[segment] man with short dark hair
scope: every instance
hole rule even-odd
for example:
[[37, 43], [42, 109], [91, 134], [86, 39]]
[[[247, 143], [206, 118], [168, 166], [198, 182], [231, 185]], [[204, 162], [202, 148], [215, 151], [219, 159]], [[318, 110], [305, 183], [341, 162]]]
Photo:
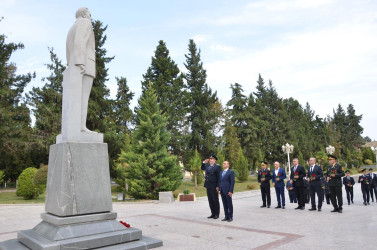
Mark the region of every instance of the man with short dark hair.
[[261, 164], [261, 170], [258, 171], [258, 182], [260, 185], [261, 192], [263, 204], [264, 205], [260, 206], [261, 208], [265, 207], [270, 208], [271, 203], [270, 190], [270, 184], [271, 176], [270, 171], [266, 169], [267, 163], [268, 162], [262, 161]]
[[342, 213], [343, 200], [342, 199], [342, 182], [341, 177], [345, 176], [344, 171], [344, 170], [342, 166], [336, 163], [337, 156], [336, 158], [334, 155], [328, 155], [329, 165], [327, 175], [328, 183], [330, 191], [330, 197], [332, 204], [334, 208], [331, 212], [335, 212]]
[[368, 176], [369, 176], [371, 180], [369, 188], [370, 190], [370, 194], [372, 202], [374, 202], [374, 197], [373, 193], [374, 193], [376, 198], [376, 203], [377, 201], [377, 175], [373, 173], [373, 169], [371, 168], [370, 167], [369, 172]]
[[347, 197], [348, 205], [350, 205], [351, 201], [353, 204], [353, 187], [355, 183], [354, 178], [350, 176], [350, 172], [351, 171], [347, 170], [345, 171], [346, 175], [343, 179], [343, 184], [345, 188]]
[[369, 187], [371, 181], [370, 178], [371, 177], [366, 174], [366, 169], [363, 169], [362, 171], [362, 175], [360, 176], [359, 177], [358, 183], [361, 183], [361, 189], [363, 196], [363, 204], [366, 205], [370, 205], [369, 200], [370, 202], [370, 198]]
[[304, 210], [305, 208], [305, 186], [304, 179], [302, 179], [306, 176], [306, 172], [304, 167], [300, 165], [299, 164], [298, 158], [294, 158], [292, 161], [293, 165], [291, 169], [290, 182], [294, 184], [293, 185], [296, 191], [296, 194], [298, 203], [298, 207], [294, 208], [297, 209]]
[[202, 163], [201, 168], [203, 170], [205, 170], [205, 178], [204, 187], [206, 187], [208, 200], [211, 212], [211, 214], [208, 218], [218, 219], [219, 217], [220, 208], [218, 195], [219, 189], [220, 176], [221, 168], [218, 164], [216, 164], [217, 159], [216, 155], [212, 154], [211, 154], [209, 158], [204, 160]]

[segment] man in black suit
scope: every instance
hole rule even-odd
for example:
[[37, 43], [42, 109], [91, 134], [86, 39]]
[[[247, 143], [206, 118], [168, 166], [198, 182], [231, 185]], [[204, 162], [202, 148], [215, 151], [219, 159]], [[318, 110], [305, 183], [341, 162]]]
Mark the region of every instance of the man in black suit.
[[233, 171], [229, 169], [229, 162], [224, 160], [223, 165], [223, 170], [221, 173], [220, 178], [220, 182], [219, 186], [223, 205], [224, 209], [225, 217], [222, 221], [226, 221], [231, 222], [233, 219], [233, 211], [232, 196], [234, 188], [235, 182], [235, 175]]
[[350, 172], [351, 171], [347, 170], [345, 171], [346, 175], [343, 179], [343, 184], [345, 188], [347, 197], [348, 204], [349, 206], [351, 201], [353, 204], [353, 187], [355, 183], [354, 178], [350, 176]]
[[361, 189], [363, 196], [363, 204], [366, 205], [370, 205], [369, 200], [370, 202], [370, 197], [369, 188], [371, 180], [370, 179], [370, 175], [369, 177], [366, 173], [366, 169], [363, 169], [362, 171], [362, 175], [360, 176], [359, 177], [358, 183], [361, 183]]
[[270, 189], [270, 185], [271, 175], [270, 171], [266, 169], [267, 163], [268, 162], [262, 161], [261, 164], [261, 170], [258, 171], [258, 182], [260, 185], [261, 192], [263, 204], [260, 208], [265, 207], [270, 208], [271, 202]]
[[321, 179], [323, 176], [323, 172], [321, 167], [315, 164], [317, 160], [313, 157], [312, 156], [309, 160], [308, 175], [308, 180], [310, 192], [311, 199], [311, 203], [312, 207], [308, 210], [311, 211], [317, 210], [316, 209], [315, 195], [317, 192], [318, 202], [318, 211], [321, 211], [323, 197], [323, 193]]
[[333, 155], [328, 155], [329, 165], [327, 172], [328, 186], [329, 184], [330, 193], [330, 197], [332, 204], [334, 208], [331, 212], [337, 212], [342, 213], [343, 200], [342, 199], [342, 181], [341, 177], [345, 176], [344, 171], [344, 170], [342, 166], [336, 163], [336, 159], [338, 159]]
[[377, 201], [377, 175], [373, 173], [373, 169], [371, 168], [370, 167], [369, 172], [368, 176], [369, 176], [371, 180], [369, 190], [370, 188], [370, 194], [372, 201], [373, 203], [374, 201], [374, 197], [373, 193], [374, 193], [376, 198], [376, 203]]
[[204, 187], [206, 187], [208, 200], [211, 212], [211, 214], [208, 218], [218, 219], [219, 217], [220, 208], [218, 195], [219, 189], [220, 176], [221, 168], [220, 166], [216, 164], [217, 159], [216, 155], [212, 154], [211, 154], [209, 158], [203, 161], [201, 167], [202, 170], [205, 170], [205, 178]]
[[297, 209], [304, 210], [305, 208], [305, 184], [303, 179], [306, 175], [306, 172], [304, 167], [300, 165], [299, 164], [298, 158], [294, 158], [292, 162], [293, 164], [292, 168], [291, 169], [290, 181], [293, 185], [296, 191], [296, 194], [298, 202], [298, 207], [294, 208]]

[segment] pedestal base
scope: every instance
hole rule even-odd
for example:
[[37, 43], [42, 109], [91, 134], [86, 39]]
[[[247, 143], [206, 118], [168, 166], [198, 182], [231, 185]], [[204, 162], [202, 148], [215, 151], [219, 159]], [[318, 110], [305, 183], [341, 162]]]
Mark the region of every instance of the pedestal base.
[[66, 217], [60, 217], [50, 214], [42, 214], [43, 221], [31, 230], [25, 230], [18, 232], [18, 240], [11, 240], [0, 243], [0, 249], [9, 250], [7, 249], [17, 250], [30, 249], [37, 250], [84, 249], [148, 249], [162, 246], [162, 241], [148, 237], [142, 236], [142, 230], [135, 228], [127, 228], [115, 219], [117, 213], [104, 213], [98, 214]]

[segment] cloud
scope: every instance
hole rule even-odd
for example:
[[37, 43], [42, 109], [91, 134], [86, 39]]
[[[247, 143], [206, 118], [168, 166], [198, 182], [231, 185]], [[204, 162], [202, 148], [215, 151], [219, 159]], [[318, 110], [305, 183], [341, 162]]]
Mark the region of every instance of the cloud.
[[202, 44], [208, 41], [211, 37], [210, 35], [196, 34], [198, 35], [194, 35], [192, 38], [197, 45]]
[[215, 43], [210, 45], [210, 49], [212, 50], [224, 52], [230, 52], [235, 51], [238, 49], [235, 47], [231, 47], [233, 46], [224, 45], [219, 43]]

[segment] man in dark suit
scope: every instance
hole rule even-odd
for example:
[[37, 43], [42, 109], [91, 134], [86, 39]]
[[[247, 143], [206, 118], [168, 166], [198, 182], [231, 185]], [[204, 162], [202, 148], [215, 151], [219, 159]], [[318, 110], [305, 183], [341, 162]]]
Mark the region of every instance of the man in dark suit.
[[328, 155], [329, 165], [327, 172], [327, 176], [329, 188], [330, 190], [330, 197], [332, 204], [334, 208], [331, 212], [337, 212], [342, 213], [343, 200], [342, 199], [342, 181], [341, 177], [345, 176], [344, 171], [344, 170], [342, 166], [336, 163], [336, 159], [338, 159], [333, 155]]
[[286, 188], [287, 188], [290, 200], [290, 203], [297, 203], [296, 193], [294, 189], [293, 184], [289, 181], [288, 180], [286, 184]]
[[231, 222], [233, 219], [233, 211], [232, 196], [234, 188], [235, 182], [235, 175], [233, 171], [229, 169], [229, 162], [224, 160], [223, 165], [223, 170], [221, 173], [220, 178], [220, 182], [219, 186], [223, 205], [224, 209], [225, 217], [222, 221], [226, 221]]
[[284, 186], [285, 188], [284, 181], [285, 177], [286, 179], [286, 173], [284, 169], [282, 168], [280, 168], [280, 163], [277, 161], [275, 161], [274, 165], [275, 169], [272, 172], [272, 182], [275, 188], [277, 198], [278, 206], [274, 208], [280, 208], [285, 209], [285, 193]]
[[317, 165], [316, 164], [316, 159], [312, 156], [309, 160], [308, 175], [308, 182], [310, 191], [311, 203], [312, 207], [308, 210], [311, 211], [315, 211], [316, 207], [315, 194], [317, 194], [318, 200], [318, 211], [321, 211], [322, 204], [323, 198], [323, 193], [321, 179], [323, 176], [323, 172], [321, 167]]
[[209, 158], [203, 161], [201, 167], [202, 170], [205, 170], [205, 178], [204, 187], [206, 187], [208, 200], [211, 212], [211, 214], [208, 218], [218, 219], [220, 210], [218, 194], [219, 190], [219, 186], [220, 178], [221, 167], [217, 164], [216, 163], [217, 159], [216, 155], [212, 154], [211, 154]]
[[368, 176], [369, 176], [371, 180], [369, 190], [370, 188], [370, 194], [372, 202], [374, 202], [374, 197], [373, 193], [374, 193], [376, 198], [376, 203], [377, 201], [377, 175], [373, 173], [373, 169], [371, 168], [370, 167], [369, 172]]
[[262, 161], [261, 164], [261, 170], [258, 171], [258, 182], [260, 185], [261, 192], [263, 204], [260, 208], [265, 207], [270, 208], [271, 203], [270, 190], [270, 184], [271, 176], [270, 171], [266, 169], [267, 163], [268, 162]]
[[363, 204], [366, 205], [370, 205], [369, 200], [370, 202], [370, 197], [369, 188], [371, 180], [370, 178], [371, 177], [366, 174], [366, 169], [363, 169], [362, 172], [363, 174], [360, 176], [359, 177], [358, 183], [361, 183], [361, 189], [363, 196]]
[[349, 206], [351, 201], [353, 204], [353, 187], [355, 183], [354, 178], [350, 176], [350, 172], [351, 171], [347, 170], [345, 171], [346, 175], [343, 179], [343, 184], [345, 188], [347, 197], [348, 204]]
[[290, 182], [294, 184], [293, 185], [296, 191], [297, 201], [298, 199], [298, 207], [294, 208], [304, 210], [305, 208], [305, 189], [304, 191], [305, 186], [303, 178], [306, 176], [306, 172], [304, 167], [300, 165], [299, 164], [298, 158], [294, 158], [292, 162], [293, 162], [293, 165], [291, 169]]

